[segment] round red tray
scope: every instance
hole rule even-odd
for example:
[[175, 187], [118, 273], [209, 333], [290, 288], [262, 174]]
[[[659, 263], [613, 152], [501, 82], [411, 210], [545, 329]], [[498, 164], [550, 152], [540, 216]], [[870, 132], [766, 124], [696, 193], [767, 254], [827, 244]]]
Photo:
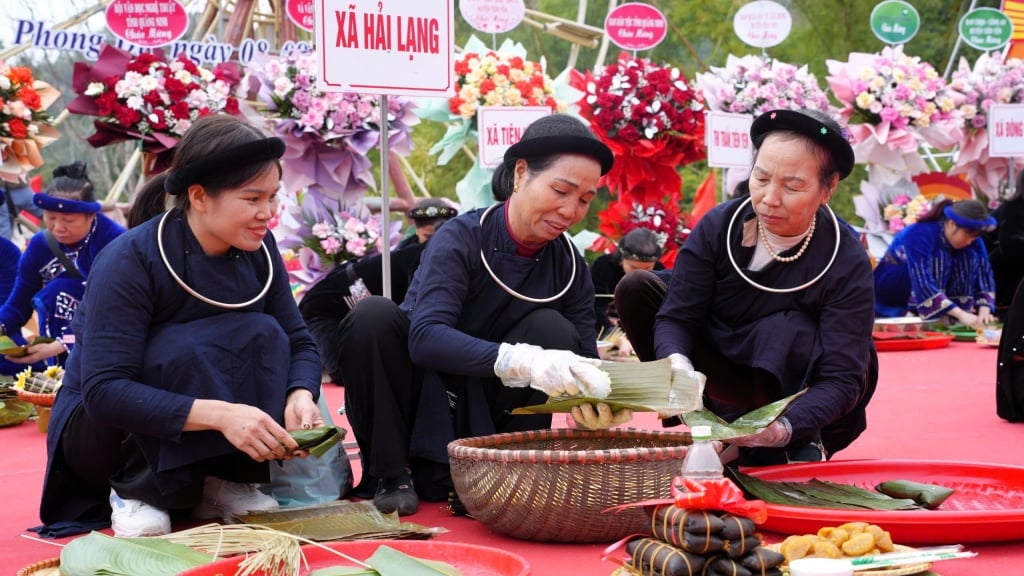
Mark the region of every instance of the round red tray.
[[952, 342], [955, 336], [951, 333], [935, 332], [923, 332], [918, 336], [902, 333], [880, 332], [873, 332], [876, 351], [894, 351], [915, 350], [934, 349], [946, 347]]
[[[327, 542], [322, 545], [362, 561], [372, 556], [379, 546], [385, 545], [417, 558], [445, 562], [457, 568], [463, 576], [529, 576], [530, 570], [528, 562], [520, 556], [500, 549], [456, 542], [442, 542], [426, 540], [375, 540], [362, 541]], [[309, 569], [301, 569], [300, 574], [304, 575], [315, 570], [337, 566], [350, 566], [354, 565], [341, 557], [315, 546], [306, 545], [302, 547]], [[200, 566], [183, 572], [178, 576], [210, 576], [234, 574], [243, 557], [233, 557]], [[251, 576], [264, 576], [264, 571], [255, 571]]]
[[855, 521], [863, 521], [875, 524], [890, 532], [894, 541], [900, 544], [946, 544], [1007, 541], [1024, 539], [1024, 467], [977, 463], [919, 460], [851, 460], [820, 463], [793, 464], [742, 470], [748, 474], [764, 480], [801, 482], [816, 479], [872, 489], [879, 483], [890, 480], [909, 480], [949, 487], [956, 492], [935, 510], [888, 511], [833, 509], [768, 504], [768, 521], [762, 526], [763, 530], [791, 534], [816, 533], [820, 528]]

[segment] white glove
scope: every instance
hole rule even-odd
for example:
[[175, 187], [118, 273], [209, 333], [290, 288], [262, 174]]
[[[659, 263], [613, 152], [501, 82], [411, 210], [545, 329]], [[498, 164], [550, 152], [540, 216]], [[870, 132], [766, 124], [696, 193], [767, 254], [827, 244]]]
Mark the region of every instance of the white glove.
[[610, 380], [608, 375], [599, 369], [601, 360], [581, 357], [571, 352], [562, 350], [548, 350], [529, 344], [515, 344], [501, 343], [494, 367], [495, 374], [500, 378], [505, 386], [514, 387], [524, 387], [528, 385], [553, 397], [572, 396], [582, 396], [594, 398], [605, 398], [610, 392]]
[[[696, 399], [691, 403], [684, 402], [686, 411], [703, 409], [703, 394], [706, 387], [706, 376], [702, 373], [695, 370], [691, 362], [687, 357], [680, 353], [674, 353], [668, 356], [671, 363], [673, 372], [681, 372], [683, 377], [697, 382], [698, 386], [698, 394]], [[674, 400], [670, 396], [670, 405], [681, 401], [679, 400]], [[671, 393], [675, 395], [675, 389]]]
[[730, 440], [731, 443], [739, 446], [752, 447], [782, 447], [789, 444], [792, 436], [792, 429], [788, 420], [784, 417], [780, 417], [763, 430], [755, 434]]
[[579, 427], [589, 430], [607, 429], [627, 422], [632, 419], [631, 409], [623, 409], [613, 413], [611, 407], [604, 402], [595, 404], [586, 403], [575, 406], [571, 409], [571, 415]]

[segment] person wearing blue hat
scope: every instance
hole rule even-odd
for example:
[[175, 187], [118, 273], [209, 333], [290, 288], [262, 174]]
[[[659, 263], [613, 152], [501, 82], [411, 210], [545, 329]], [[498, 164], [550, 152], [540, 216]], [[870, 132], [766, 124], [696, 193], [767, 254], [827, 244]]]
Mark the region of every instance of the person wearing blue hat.
[[880, 317], [895, 317], [913, 314], [928, 320], [947, 317], [954, 322], [977, 328], [994, 322], [995, 298], [995, 281], [985, 245], [977, 238], [996, 229], [996, 221], [981, 202], [975, 200], [945, 201], [936, 204], [926, 215], [897, 234], [874, 271], [876, 314]]
[[615, 298], [622, 326], [641, 361], [669, 358], [677, 369], [694, 371], [697, 379], [706, 376], [704, 406], [728, 422], [754, 409], [804, 391], [790, 403], [784, 415], [756, 434], [729, 441], [739, 447], [737, 464], [749, 466], [825, 460], [854, 441], [867, 426], [865, 409], [877, 384], [877, 358], [871, 337], [874, 303], [870, 262], [856, 235], [834, 214], [828, 204], [840, 180], [851, 174], [856, 158], [841, 126], [829, 116], [816, 110], [771, 110], [754, 119], [750, 131], [754, 152], [748, 194], [718, 205], [703, 216], [679, 251], [668, 285], [651, 272], [639, 271], [626, 275], [616, 288]]
[[52, 180], [44, 192], [34, 195], [33, 203], [43, 211], [44, 229], [33, 236], [19, 262], [17, 279], [13, 289], [0, 310], [0, 334], [15, 336], [36, 311], [41, 336], [56, 339], [52, 342], [31, 346], [28, 355], [7, 359], [15, 363], [29, 365], [44, 361], [63, 365], [75, 342], [71, 320], [83, 296], [85, 285], [95, 259], [101, 250], [124, 231], [121, 226], [100, 213], [101, 205], [95, 198], [95, 190], [84, 163], [77, 162], [55, 168]]

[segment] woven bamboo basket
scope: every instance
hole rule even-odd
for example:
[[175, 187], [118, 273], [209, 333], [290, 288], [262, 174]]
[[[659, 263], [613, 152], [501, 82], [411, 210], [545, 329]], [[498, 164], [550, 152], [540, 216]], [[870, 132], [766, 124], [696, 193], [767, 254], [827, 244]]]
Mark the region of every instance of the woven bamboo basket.
[[39, 406], [50, 407], [54, 404], [56, 393], [54, 392], [46, 393], [32, 392], [18, 389], [17, 392], [19, 399]]
[[610, 507], [658, 498], [670, 498], [671, 479], [678, 474], [691, 439], [689, 433], [624, 429], [596, 431], [554, 429], [502, 434], [457, 440], [449, 444], [448, 451], [455, 490], [470, 514], [493, 530], [515, 538], [548, 542], [610, 542], [637, 532], [645, 532], [649, 521], [640, 507], [617, 512], [604, 512]]
[[22, 568], [17, 572], [17, 576], [60, 576], [60, 558], [52, 558], [46, 560], [40, 561], [28, 566]]

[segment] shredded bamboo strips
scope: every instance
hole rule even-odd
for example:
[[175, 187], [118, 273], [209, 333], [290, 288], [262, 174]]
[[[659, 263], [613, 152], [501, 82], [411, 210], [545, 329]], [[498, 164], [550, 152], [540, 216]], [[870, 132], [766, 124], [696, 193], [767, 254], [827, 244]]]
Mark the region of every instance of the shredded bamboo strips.
[[545, 404], [514, 409], [512, 414], [528, 414], [570, 412], [572, 407], [585, 403], [606, 403], [615, 410], [626, 408], [640, 412], [656, 412], [663, 417], [674, 416], [701, 409], [704, 384], [685, 370], [672, 370], [671, 362], [668, 358], [651, 362], [602, 362], [601, 369], [607, 373], [611, 381], [611, 391], [606, 398], [568, 397], [552, 398]]

